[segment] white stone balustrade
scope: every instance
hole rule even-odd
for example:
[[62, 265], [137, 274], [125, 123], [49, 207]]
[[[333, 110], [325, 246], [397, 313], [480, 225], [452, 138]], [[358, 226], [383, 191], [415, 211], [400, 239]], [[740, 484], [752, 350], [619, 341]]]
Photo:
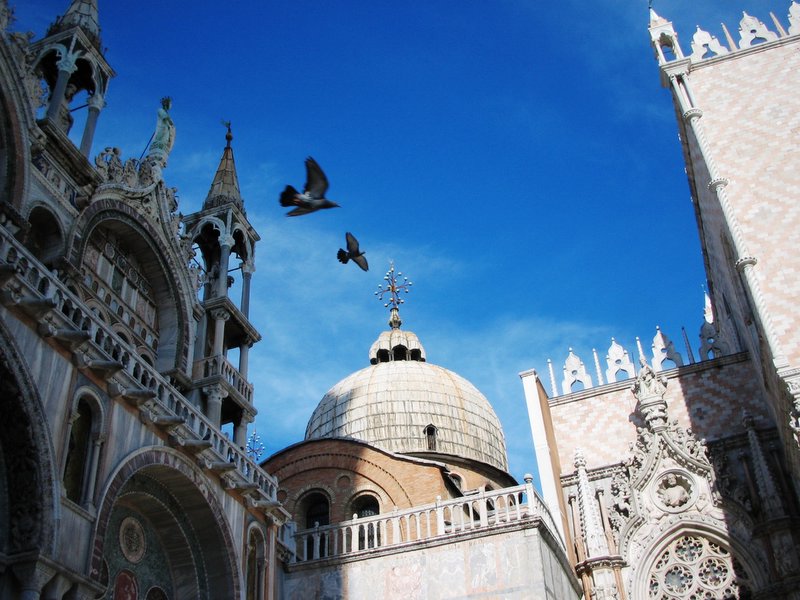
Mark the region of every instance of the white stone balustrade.
[[492, 529], [530, 520], [537, 521], [536, 527], [544, 526], [563, 549], [563, 544], [551, 515], [532, 486], [532, 479], [526, 478], [526, 484], [508, 488], [480, 493], [459, 498], [369, 517], [358, 518], [332, 525], [320, 526], [294, 533], [295, 551], [290, 562], [304, 562], [326, 559], [340, 558], [359, 553], [401, 547], [405, 549], [412, 545], [473, 532], [487, 532]]
[[253, 401], [253, 385], [243, 378], [237, 369], [223, 356], [209, 357], [196, 361], [193, 366], [193, 378], [197, 380], [205, 380], [219, 375], [227, 385], [228, 391], [232, 391], [239, 395], [241, 399], [251, 404]]
[[235, 470], [226, 475], [232, 487], [253, 488], [263, 494], [268, 502], [277, 503], [277, 480], [263, 470], [217, 428], [153, 367], [143, 360], [105, 323], [84, 306], [51, 271], [44, 267], [4, 228], [0, 226], [0, 300], [8, 309], [19, 309], [37, 318], [41, 335], [63, 341], [71, 349], [79, 366], [104, 370], [110, 396], [118, 395], [132, 400], [155, 423], [159, 417], [178, 417], [177, 422], [170, 428], [170, 438], [179, 446], [198, 440], [210, 443], [210, 447], [202, 449], [210, 462], [221, 461], [235, 465]]

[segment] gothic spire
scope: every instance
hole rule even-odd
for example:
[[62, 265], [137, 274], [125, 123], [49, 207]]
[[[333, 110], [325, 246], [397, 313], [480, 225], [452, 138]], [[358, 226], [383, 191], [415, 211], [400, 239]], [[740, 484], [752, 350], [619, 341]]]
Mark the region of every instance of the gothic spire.
[[227, 129], [226, 138], [226, 146], [208, 194], [203, 206], [203, 210], [231, 202], [243, 210], [243, 202], [240, 191], [231, 142], [233, 138], [230, 122], [223, 122]]
[[100, 50], [100, 31], [97, 0], [73, 0], [67, 10], [48, 31], [48, 36], [75, 27], [80, 27], [96, 48]]

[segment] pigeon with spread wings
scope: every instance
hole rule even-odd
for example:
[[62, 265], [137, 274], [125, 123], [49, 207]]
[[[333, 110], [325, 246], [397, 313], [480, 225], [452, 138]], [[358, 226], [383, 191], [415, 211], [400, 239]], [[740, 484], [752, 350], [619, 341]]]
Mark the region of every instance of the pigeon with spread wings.
[[352, 260], [356, 264], [364, 271], [368, 271], [368, 264], [363, 252], [359, 248], [358, 240], [348, 231], [346, 234], [346, 242], [347, 250], [341, 248], [338, 250], [337, 257], [342, 264], [346, 264], [348, 260]]
[[307, 174], [303, 194], [299, 193], [293, 186], [288, 184], [280, 196], [280, 206], [289, 207], [294, 206], [295, 208], [287, 213], [287, 216], [298, 216], [324, 209], [338, 207], [338, 204], [324, 197], [329, 185], [327, 178], [321, 168], [312, 157], [308, 157], [305, 162]]

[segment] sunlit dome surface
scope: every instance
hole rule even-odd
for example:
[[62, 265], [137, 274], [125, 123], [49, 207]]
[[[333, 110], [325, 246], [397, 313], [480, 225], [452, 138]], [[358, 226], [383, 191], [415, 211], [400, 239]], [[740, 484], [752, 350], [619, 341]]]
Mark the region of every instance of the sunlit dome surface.
[[504, 435], [499, 420], [487, 399], [466, 379], [444, 368], [425, 362], [425, 352], [415, 333], [399, 330], [399, 324], [390, 331], [383, 332], [370, 350], [370, 366], [351, 374], [332, 387], [324, 396], [309, 420], [306, 431], [305, 439], [343, 437], [364, 440], [388, 451], [405, 454], [421, 454], [440, 453], [476, 460], [494, 466], [507, 472], [508, 468]]

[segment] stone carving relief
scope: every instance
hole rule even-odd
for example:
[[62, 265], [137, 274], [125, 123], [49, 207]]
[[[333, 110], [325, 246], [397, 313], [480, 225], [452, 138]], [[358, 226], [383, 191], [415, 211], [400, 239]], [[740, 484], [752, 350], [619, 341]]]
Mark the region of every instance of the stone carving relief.
[[146, 549], [146, 540], [143, 528], [140, 522], [133, 517], [127, 517], [120, 523], [119, 534], [119, 538], [120, 548], [124, 557], [130, 562], [134, 564], [139, 563], [144, 556]]
[[739, 47], [742, 49], [750, 47], [756, 44], [771, 41], [778, 39], [776, 34], [768, 29], [760, 20], [743, 12], [743, 17], [740, 22], [740, 30], [739, 28], [740, 38]]
[[653, 369], [657, 371], [661, 371], [665, 369], [664, 362], [671, 361], [676, 366], [683, 366], [683, 360], [681, 354], [677, 352], [672, 341], [657, 327], [657, 332], [653, 339], [652, 349], [653, 355]]
[[793, 2], [790, 6], [788, 18], [789, 18], [790, 26], [788, 30], [789, 35], [800, 33], [800, 6], [797, 2]]
[[49, 94], [48, 88], [44, 80], [37, 76], [33, 64], [34, 56], [29, 53], [29, 49], [30, 43], [34, 36], [34, 32], [16, 32], [9, 35], [10, 43], [10, 49], [22, 75], [21, 82], [34, 112], [46, 105], [46, 101]]
[[693, 488], [690, 477], [684, 474], [676, 472], [669, 472], [661, 476], [656, 486], [656, 495], [663, 509], [671, 512], [685, 509], [692, 499]]
[[650, 572], [647, 590], [649, 597], [654, 599], [681, 598], [743, 598], [749, 591], [749, 579], [747, 574], [725, 548], [699, 535], [684, 535], [675, 540], [661, 553]]
[[572, 348], [570, 348], [568, 357], [565, 362], [564, 369], [564, 376], [562, 384], [562, 389], [564, 394], [568, 394], [572, 392], [572, 388], [574, 384], [579, 383], [584, 390], [592, 387], [592, 380], [582, 360], [573, 352]]
[[620, 371], [624, 371], [632, 378], [635, 374], [635, 368], [627, 351], [612, 337], [612, 342], [608, 350], [606, 359], [608, 367], [606, 371], [606, 378], [609, 383], [617, 380], [617, 375]]
[[691, 43], [692, 52], [689, 58], [694, 62], [713, 56], [720, 56], [730, 53], [717, 39], [709, 33], [697, 27]]

